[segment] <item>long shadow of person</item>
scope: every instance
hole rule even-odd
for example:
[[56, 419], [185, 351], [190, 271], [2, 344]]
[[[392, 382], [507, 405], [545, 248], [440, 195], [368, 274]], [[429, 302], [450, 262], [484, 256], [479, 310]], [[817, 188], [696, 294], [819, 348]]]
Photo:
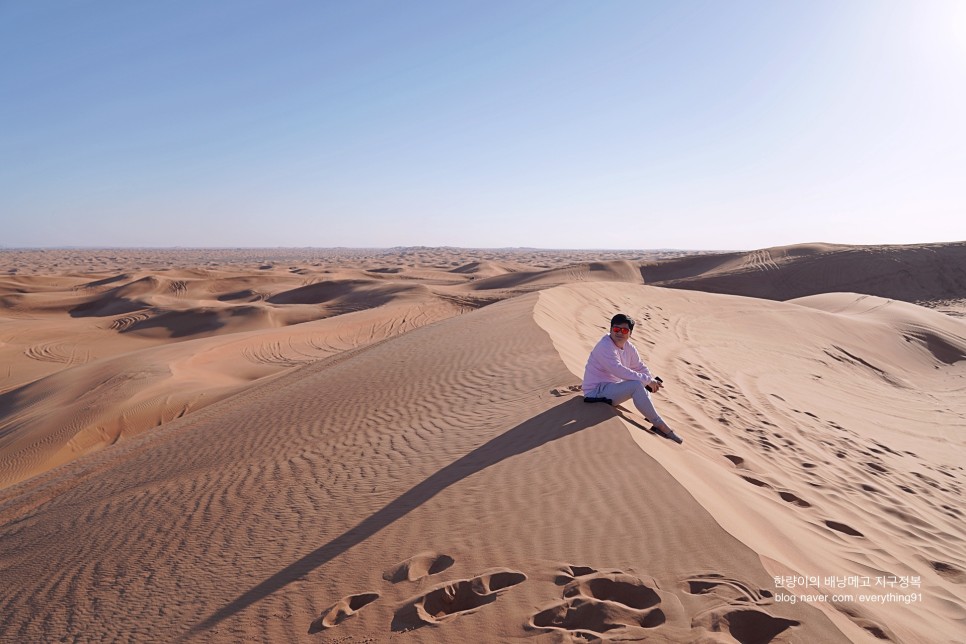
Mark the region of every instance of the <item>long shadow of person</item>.
[[528, 420], [491, 440], [425, 479], [347, 531], [286, 567], [241, 595], [192, 628], [187, 635], [195, 635], [212, 627], [339, 556], [382, 530], [454, 484], [510, 457], [521, 454], [595, 425], [615, 415], [614, 409], [606, 405], [586, 405], [577, 396]]

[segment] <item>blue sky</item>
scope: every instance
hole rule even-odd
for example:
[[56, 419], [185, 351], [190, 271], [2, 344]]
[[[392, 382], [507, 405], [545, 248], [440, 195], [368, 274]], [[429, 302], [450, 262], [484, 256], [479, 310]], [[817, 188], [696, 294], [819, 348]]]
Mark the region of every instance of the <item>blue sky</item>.
[[966, 1], [919, 0], [607, 2], [543, 1], [147, 2], [0, 0], [0, 246], [349, 246], [444, 245], [479, 247], [744, 249], [814, 241], [866, 244], [964, 240], [966, 231]]

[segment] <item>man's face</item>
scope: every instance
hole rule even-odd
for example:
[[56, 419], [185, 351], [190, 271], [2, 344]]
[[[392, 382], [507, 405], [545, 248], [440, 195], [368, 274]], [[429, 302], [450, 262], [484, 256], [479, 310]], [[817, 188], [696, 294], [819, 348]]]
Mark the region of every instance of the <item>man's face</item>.
[[626, 323], [621, 323], [623, 324], [612, 325], [610, 336], [617, 346], [623, 346], [629, 338], [631, 333], [630, 326]]

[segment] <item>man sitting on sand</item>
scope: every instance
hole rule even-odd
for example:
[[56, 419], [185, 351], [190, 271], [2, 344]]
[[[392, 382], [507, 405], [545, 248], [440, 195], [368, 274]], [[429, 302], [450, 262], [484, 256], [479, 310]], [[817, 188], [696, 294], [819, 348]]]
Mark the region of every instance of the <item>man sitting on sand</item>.
[[683, 439], [672, 430], [656, 411], [650, 398], [649, 392], [658, 392], [664, 385], [659, 377], [653, 376], [641, 360], [638, 351], [629, 340], [635, 324], [634, 320], [621, 312], [611, 319], [610, 332], [599, 341], [590, 354], [585, 370], [582, 387], [585, 398], [607, 398], [615, 406], [630, 399], [649, 422], [666, 437], [678, 443], [683, 443]]

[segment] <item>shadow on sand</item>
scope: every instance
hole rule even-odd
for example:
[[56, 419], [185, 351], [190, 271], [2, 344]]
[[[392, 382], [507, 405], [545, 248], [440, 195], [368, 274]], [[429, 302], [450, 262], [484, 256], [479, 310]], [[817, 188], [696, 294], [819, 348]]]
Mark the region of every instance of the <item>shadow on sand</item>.
[[212, 628], [224, 620], [243, 610], [334, 559], [382, 530], [454, 484], [497, 463], [598, 424], [615, 415], [614, 409], [606, 405], [585, 405], [579, 396], [554, 407], [505, 432], [440, 470], [401, 495], [352, 528], [289, 565], [244, 593], [193, 627], [185, 636], [191, 637]]

